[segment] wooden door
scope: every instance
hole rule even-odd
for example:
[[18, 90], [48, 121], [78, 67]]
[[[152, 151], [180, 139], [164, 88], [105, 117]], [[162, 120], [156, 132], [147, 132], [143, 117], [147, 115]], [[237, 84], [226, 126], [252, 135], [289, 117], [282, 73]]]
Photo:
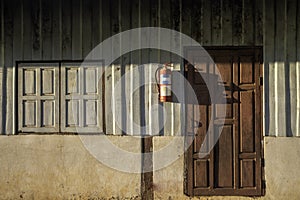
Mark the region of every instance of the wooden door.
[[104, 132], [103, 127], [103, 116], [102, 101], [103, 97], [102, 92], [102, 82], [100, 79], [101, 74], [100, 73], [101, 68], [100, 68], [99, 64], [87, 63], [83, 66], [79, 65], [82, 63], [63, 63], [61, 67], [61, 132], [93, 133], [99, 133]]
[[[222, 77], [222, 83], [220, 78], [215, 85], [224, 84], [225, 91], [222, 97], [226, 99], [226, 113], [219, 112], [221, 105], [217, 102], [210, 101], [205, 91], [201, 93], [199, 88], [203, 88], [203, 82], [195, 68], [200, 69], [201, 73], [205, 73], [213, 77], [215, 72], [212, 65], [204, 62], [199, 56], [199, 50], [194, 48], [186, 51], [188, 58], [192, 65], [188, 66], [187, 79], [195, 91], [198, 98], [208, 99], [204, 102], [199, 101], [198, 105], [187, 105], [187, 120], [191, 122], [187, 126], [187, 133], [193, 133], [195, 137], [186, 154], [186, 166], [185, 189], [186, 194], [193, 196], [204, 195], [245, 195], [256, 196], [263, 195], [262, 143], [261, 97], [261, 77], [262, 73], [261, 54], [261, 49], [257, 48], [227, 49], [221, 49], [207, 48], [207, 50], [214, 61]], [[205, 137], [208, 127], [210, 117], [212, 117], [213, 128], [206, 139], [211, 140], [220, 133], [218, 141], [206, 157], [199, 158], [199, 151]], [[199, 112], [199, 117], [192, 114], [197, 108]], [[220, 119], [224, 119], [224, 127], [220, 123]], [[197, 122], [197, 127], [194, 122]]]
[[41, 63], [37, 63], [33, 64], [25, 64], [19, 65], [18, 72], [18, 131], [21, 132], [58, 132], [59, 130], [59, 86], [58, 88], [59, 80], [59, 74], [58, 63], [51, 63], [46, 65]]

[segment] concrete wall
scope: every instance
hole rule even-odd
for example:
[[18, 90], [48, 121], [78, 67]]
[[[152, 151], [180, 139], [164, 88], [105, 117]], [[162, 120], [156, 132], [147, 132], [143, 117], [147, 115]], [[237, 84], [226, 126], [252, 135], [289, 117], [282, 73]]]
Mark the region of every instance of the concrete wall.
[[[265, 137], [265, 153], [266, 195], [263, 197], [258, 198], [244, 197], [211, 197], [191, 198], [194, 199], [201, 199], [212, 200], [225, 199], [236, 200], [245, 199], [250, 200], [250, 199], [273, 200], [284, 199], [295, 200], [300, 198], [300, 173], [299, 169], [300, 165], [300, 138], [269, 137]], [[180, 200], [191, 199], [183, 194], [183, 169], [184, 157], [180, 156], [178, 160], [166, 168], [159, 170], [154, 173], [154, 193], [155, 199], [176, 199]], [[154, 151], [168, 144], [173, 138], [162, 137], [160, 138], [154, 138]], [[154, 167], [157, 160], [154, 157]]]
[[[0, 136], [0, 199], [103, 199], [140, 199], [140, 175], [120, 172], [107, 167], [95, 159], [84, 147], [78, 136], [58, 135], [32, 135], [24, 136], [21, 135], [17, 136]], [[268, 199], [289, 199], [291, 200], [300, 198], [300, 173], [299, 169], [300, 165], [300, 138], [265, 137], [266, 179], [267, 183], [266, 196], [259, 198], [263, 200]], [[155, 171], [153, 175], [153, 187], [155, 199], [190, 199], [183, 194], [183, 156], [178, 155], [178, 159], [172, 164], [165, 168]], [[114, 143], [127, 150], [135, 153], [140, 151], [140, 142], [130, 137], [122, 137], [112, 136], [108, 138]], [[174, 138], [170, 137], [155, 137], [153, 141], [154, 151], [164, 147]], [[202, 197], [199, 199], [253, 199], [249, 197]], [[160, 162], [160, 158], [154, 157], [154, 167]], [[178, 146], [180, 146], [180, 140], [178, 140]]]
[[[34, 135], [22, 136], [0, 136], [0, 199], [97, 199], [118, 199], [119, 196], [125, 199], [138, 199], [140, 194], [140, 175], [120, 172], [107, 167], [95, 159], [84, 147], [79, 136], [55, 135], [42, 136]], [[136, 152], [140, 151], [140, 143], [128, 137], [111, 137], [111, 141], [119, 144], [128, 151]]]

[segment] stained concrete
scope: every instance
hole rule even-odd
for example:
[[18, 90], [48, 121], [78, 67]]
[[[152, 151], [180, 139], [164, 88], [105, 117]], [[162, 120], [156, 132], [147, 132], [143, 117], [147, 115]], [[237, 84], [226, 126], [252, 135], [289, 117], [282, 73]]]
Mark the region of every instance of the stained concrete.
[[[21, 135], [17, 136], [0, 136], [0, 199], [140, 199], [140, 175], [122, 172], [110, 168], [102, 164], [89, 153], [84, 147], [78, 136], [60, 135]], [[300, 138], [266, 137], [265, 140], [266, 179], [267, 187], [265, 196], [257, 198], [245, 197], [195, 197], [191, 199], [229, 199], [235, 200], [244, 199], [256, 199], [269, 200], [286, 199], [293, 200], [300, 199]], [[155, 199], [178, 199], [182, 200], [190, 198], [183, 194], [183, 157], [178, 150], [178, 159], [170, 165], [153, 173], [153, 187]], [[138, 139], [130, 137], [108, 136], [111, 141], [127, 151], [136, 152], [140, 152], [140, 144]], [[180, 139], [175, 139], [172, 137], [154, 137], [153, 142], [153, 150], [156, 151], [166, 146], [172, 141], [176, 142], [179, 149], [182, 143]], [[161, 160], [154, 153], [154, 168]]]
[[[263, 197], [258, 197], [254, 198], [250, 197], [215, 197], [195, 197], [191, 199], [222, 200], [244, 200], [256, 199], [267, 200], [283, 200], [287, 199], [292, 200], [296, 200], [300, 199], [300, 138], [274, 137], [265, 137], [265, 168], [266, 190], [266, 195]], [[184, 158], [183, 156], [178, 155], [179, 158], [169, 166], [154, 173], [154, 193], [155, 199], [166, 199], [179, 200], [190, 199], [188, 196], [183, 195], [183, 180]], [[162, 137], [158, 138], [156, 137], [153, 142], [154, 146], [154, 151], [163, 147], [170, 143], [174, 139], [171, 137]], [[160, 162], [159, 159], [154, 157], [154, 167], [156, 162]], [[180, 140], [178, 140], [178, 146], [180, 146]]]
[[[78, 136], [58, 135], [28, 135], [24, 136], [0, 136], [0, 199], [117, 199], [121, 197], [124, 199], [139, 199], [140, 191], [140, 175], [121, 172], [109, 168], [98, 161], [86, 150]], [[110, 137], [112, 142], [119, 143], [122, 147], [126, 146], [127, 151], [140, 152], [140, 145], [137, 140], [127, 137], [114, 137]]]

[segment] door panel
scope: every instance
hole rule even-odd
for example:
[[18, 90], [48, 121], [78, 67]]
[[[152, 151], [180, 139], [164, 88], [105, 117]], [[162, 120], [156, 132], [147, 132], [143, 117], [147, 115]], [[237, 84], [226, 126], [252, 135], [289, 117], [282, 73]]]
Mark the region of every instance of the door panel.
[[18, 75], [19, 84], [18, 91], [18, 103], [19, 123], [18, 128], [19, 132], [59, 132], [59, 91], [58, 87], [59, 79], [58, 80], [59, 74], [58, 63], [50, 64], [48, 65], [36, 63], [38, 64], [23, 64], [19, 66]]
[[[262, 183], [262, 164], [261, 166], [262, 153], [261, 138], [262, 140], [261, 125], [261, 89], [260, 85], [261, 67], [261, 49], [250, 48], [226, 50], [212, 48], [208, 50], [216, 65], [223, 79], [219, 79], [212, 88], [216, 89], [219, 85], [223, 85], [226, 90], [222, 93], [217, 93], [211, 94], [198, 88], [205, 88], [200, 76], [194, 74], [199, 74], [193, 66], [200, 67], [201, 74], [205, 74], [209, 77], [214, 77], [215, 72], [211, 64], [200, 64], [202, 59], [197, 56], [202, 54], [195, 48], [191, 48], [186, 50], [186, 55], [192, 63], [188, 63], [187, 79], [192, 86], [198, 99], [203, 99], [197, 103], [200, 105], [187, 105], [187, 130], [190, 135], [192, 131], [195, 135], [193, 143], [189, 148], [186, 154], [186, 166], [187, 170], [185, 191], [189, 195], [248, 195], [255, 196], [263, 194]], [[199, 158], [198, 154], [206, 136], [211, 115], [213, 120], [213, 127], [206, 140], [211, 140], [221, 132], [220, 136], [214, 147], [205, 158]], [[221, 108], [225, 104], [221, 101], [217, 100], [224, 97], [226, 104], [226, 112], [221, 112]], [[205, 101], [212, 95], [218, 95], [218, 98], [210, 98], [214, 101]], [[196, 109], [200, 111], [199, 116], [188, 114], [194, 113]], [[220, 120], [224, 120], [225, 124], [221, 127]], [[195, 125], [189, 128], [190, 124]]]
[[255, 145], [254, 141], [255, 137], [254, 120], [255, 120], [254, 113], [254, 95], [255, 95], [253, 91], [246, 91], [240, 93], [240, 101], [241, 99], [240, 108], [240, 123], [241, 131], [240, 129], [241, 143], [241, 152], [254, 152], [255, 150]]
[[195, 165], [194, 172], [195, 174], [194, 179], [195, 183], [194, 183], [196, 187], [200, 187], [204, 188], [209, 187], [209, 160], [194, 160], [194, 167]]
[[37, 114], [36, 105], [37, 105], [36, 101], [30, 100], [25, 100], [23, 101], [22, 101], [24, 110], [23, 108], [24, 116], [23, 114], [24, 123], [22, 125], [25, 127], [36, 127], [37, 125]]
[[216, 143], [214, 162], [215, 167], [214, 169], [216, 174], [215, 175], [215, 186], [213, 187], [222, 188], [232, 188], [233, 186], [233, 175], [234, 171], [233, 166], [233, 132], [232, 125], [225, 124], [222, 130], [220, 126], [216, 126], [216, 131], [221, 132], [221, 134], [217, 144]]

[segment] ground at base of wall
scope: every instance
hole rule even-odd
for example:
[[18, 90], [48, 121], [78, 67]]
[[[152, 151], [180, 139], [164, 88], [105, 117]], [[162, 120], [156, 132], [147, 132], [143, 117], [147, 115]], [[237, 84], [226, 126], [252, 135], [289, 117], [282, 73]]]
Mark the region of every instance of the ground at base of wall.
[[[71, 197], [66, 197], [58, 198], [60, 197], [54, 198], [50, 198], [48, 199], [67, 200], [141, 200], [141, 198], [140, 196], [124, 197], [113, 196], [109, 197], [103, 197], [103, 194], [90, 194], [78, 193], [80, 194], [74, 194], [69, 196]], [[36, 199], [40, 199], [40, 198], [33, 195], [34, 194], [29, 194], [23, 193], [20, 195], [20, 199], [24, 200], [29, 199], [27, 200]], [[44, 199], [43, 197], [42, 199]]]
[[216, 196], [204, 197], [206, 196], [200, 197], [196, 197], [178, 196], [171, 196], [165, 195], [167, 196], [157, 196], [156, 195], [155, 200], [252, 200], [259, 199], [256, 197], [252, 197], [234, 196]]

